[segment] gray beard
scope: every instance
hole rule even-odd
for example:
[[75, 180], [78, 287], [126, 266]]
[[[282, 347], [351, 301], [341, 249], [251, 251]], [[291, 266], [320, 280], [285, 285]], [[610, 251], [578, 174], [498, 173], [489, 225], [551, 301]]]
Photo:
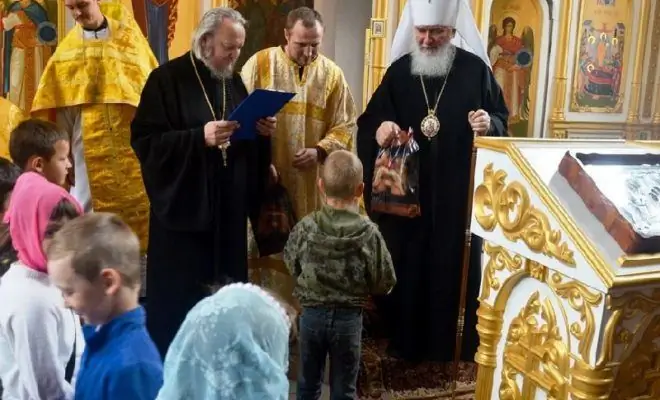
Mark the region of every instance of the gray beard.
[[213, 77], [220, 80], [225, 79], [232, 78], [233, 74], [234, 65], [233, 64], [225, 68], [221, 69], [216, 68], [209, 62], [207, 58], [202, 58], [201, 60], [205, 66], [209, 69], [210, 72]]
[[433, 53], [431, 54], [423, 52], [415, 42], [411, 54], [411, 71], [413, 75], [433, 77], [442, 77], [447, 75], [452, 67], [456, 52], [456, 47], [452, 44], [448, 44], [438, 49]]

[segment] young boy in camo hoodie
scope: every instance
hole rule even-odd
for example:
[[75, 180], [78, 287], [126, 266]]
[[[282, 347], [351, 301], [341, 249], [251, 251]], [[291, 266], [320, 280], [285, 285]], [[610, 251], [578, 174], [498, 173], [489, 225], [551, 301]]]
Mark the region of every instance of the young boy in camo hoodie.
[[363, 167], [359, 159], [353, 153], [341, 150], [333, 152], [325, 160], [318, 183], [320, 191], [325, 196], [325, 204], [321, 210], [312, 213], [301, 220], [292, 231], [284, 251], [284, 260], [290, 272], [297, 282], [294, 294], [303, 308], [299, 322], [299, 335], [300, 353], [297, 399], [315, 399], [320, 393], [326, 357], [329, 353], [332, 368], [330, 372], [331, 393], [333, 398], [357, 398], [356, 386], [361, 352], [362, 310], [369, 295], [379, 295], [388, 294], [397, 282], [390, 254], [376, 225], [367, 218], [359, 214], [359, 203], [363, 190]]

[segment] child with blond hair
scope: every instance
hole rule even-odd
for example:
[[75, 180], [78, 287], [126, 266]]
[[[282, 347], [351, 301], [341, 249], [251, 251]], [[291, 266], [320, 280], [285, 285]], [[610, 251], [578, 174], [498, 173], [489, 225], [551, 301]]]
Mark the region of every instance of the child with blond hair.
[[140, 246], [138, 237], [119, 216], [108, 213], [92, 213], [69, 222], [54, 236], [47, 249], [48, 263], [51, 279], [61, 291], [66, 305], [82, 317], [86, 324], [83, 329], [87, 345], [83, 354], [83, 363], [76, 382], [76, 398], [100, 400], [136, 399], [154, 400], [162, 384], [162, 362], [159, 354], [147, 331], [145, 312], [138, 302], [140, 286]]
[[320, 396], [324, 366], [328, 353], [330, 358], [330, 382], [332, 399], [357, 398], [356, 388], [361, 350], [362, 316], [363, 307], [371, 294], [388, 294], [395, 284], [396, 279], [391, 257], [377, 226], [366, 217], [359, 213], [359, 202], [363, 192], [363, 167], [358, 157], [349, 151], [340, 150], [331, 153], [324, 162], [318, 186], [325, 199], [323, 208], [303, 218], [294, 228], [285, 247], [283, 257], [288, 268], [297, 283], [294, 294], [303, 308], [299, 321], [300, 362], [297, 395], [298, 399], [316, 399]]
[[52, 280], [62, 292], [65, 304], [79, 314], [86, 323], [83, 329], [87, 346], [83, 355], [83, 363], [76, 382], [76, 398], [102, 400], [130, 399], [139, 400], [151, 400], [155, 398], [163, 382], [163, 369], [160, 355], [147, 331], [145, 311], [137, 302], [140, 289], [140, 243], [137, 236], [126, 223], [116, 215], [107, 213], [91, 213], [68, 223], [54, 236], [47, 249], [49, 270]]

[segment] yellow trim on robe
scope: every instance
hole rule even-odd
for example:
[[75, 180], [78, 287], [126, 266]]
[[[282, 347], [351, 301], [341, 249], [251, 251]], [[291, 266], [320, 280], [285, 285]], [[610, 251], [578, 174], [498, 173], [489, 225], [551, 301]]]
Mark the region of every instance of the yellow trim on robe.
[[321, 147], [328, 153], [340, 149], [352, 150], [354, 132], [356, 128], [357, 109], [342, 71], [333, 61], [320, 54], [309, 66], [305, 67], [300, 78], [297, 65], [289, 58], [281, 47], [273, 47], [257, 52], [244, 64], [241, 74], [249, 93], [258, 88], [296, 92], [296, 96], [277, 116], [278, 120], [276, 133], [272, 139], [272, 149], [273, 163], [280, 174], [283, 185], [289, 193], [298, 219], [320, 208], [322, 203], [317, 186], [318, 167], [307, 171], [299, 171], [291, 166], [296, 152], [303, 148]]
[[82, 28], [78, 25], [61, 41], [43, 73], [32, 109], [33, 116], [52, 120], [55, 109], [73, 106], [81, 106], [83, 146], [91, 192], [93, 209], [97, 212], [112, 212], [120, 215], [138, 234], [143, 252], [148, 244], [148, 227], [149, 203], [144, 188], [139, 164], [130, 145], [130, 126], [143, 88], [150, 73], [158, 64], [147, 41], [133, 17], [121, 3], [101, 3], [101, 9], [108, 20], [109, 37], [105, 39], [83, 39]]
[[4, 97], [0, 97], [0, 157], [11, 159], [9, 152], [9, 143], [11, 132], [20, 122], [24, 121], [27, 117], [26, 113], [19, 107]]

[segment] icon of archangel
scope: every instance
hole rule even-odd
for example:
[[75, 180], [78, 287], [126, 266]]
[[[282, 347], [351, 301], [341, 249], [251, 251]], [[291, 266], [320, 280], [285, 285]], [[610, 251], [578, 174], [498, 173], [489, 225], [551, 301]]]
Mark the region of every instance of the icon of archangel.
[[531, 95], [530, 91], [532, 71], [534, 59], [534, 30], [528, 26], [523, 27], [521, 35], [516, 34], [517, 21], [514, 17], [508, 16], [501, 21], [501, 33], [496, 24], [490, 26], [489, 35], [488, 53], [496, 80], [502, 88], [504, 97], [510, 113], [509, 122], [511, 126], [523, 124], [519, 137], [526, 135], [531, 109]]

